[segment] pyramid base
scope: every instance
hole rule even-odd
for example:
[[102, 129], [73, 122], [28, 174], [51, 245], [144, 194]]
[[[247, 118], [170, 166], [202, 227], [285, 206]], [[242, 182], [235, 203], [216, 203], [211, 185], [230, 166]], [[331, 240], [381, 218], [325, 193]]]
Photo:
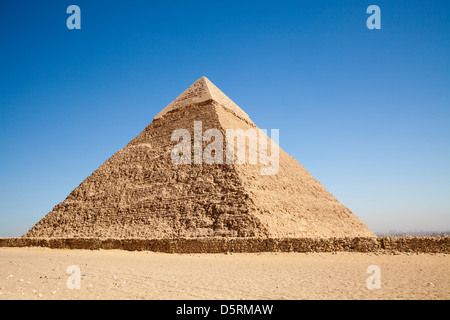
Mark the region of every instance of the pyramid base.
[[288, 238], [280, 239], [270, 238], [266, 239], [258, 238], [206, 238], [184, 239], [106, 239], [84, 238], [54, 238], [50, 239], [34, 238], [23, 238], [0, 238], [0, 247], [45, 247], [57, 249], [74, 249], [103, 250], [114, 249], [133, 251], [149, 251], [167, 253], [231, 253], [282, 252], [384, 252], [437, 253], [450, 253], [450, 237], [367, 237], [319, 239], [309, 238]]

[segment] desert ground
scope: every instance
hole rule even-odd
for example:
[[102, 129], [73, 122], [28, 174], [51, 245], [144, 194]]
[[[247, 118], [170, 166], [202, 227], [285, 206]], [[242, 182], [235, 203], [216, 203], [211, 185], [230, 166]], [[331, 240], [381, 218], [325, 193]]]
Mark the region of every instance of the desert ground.
[[[0, 299], [208, 299], [380, 299], [450, 299], [450, 256], [445, 254], [388, 254], [343, 252], [335, 253], [275, 253], [201, 254], [169, 254], [149, 252], [134, 252], [118, 250], [69, 250], [32, 247], [34, 248], [0, 248]], [[371, 265], [379, 266], [381, 273], [381, 288], [368, 290], [367, 285], [367, 268]], [[68, 266], [79, 266], [81, 273], [81, 289], [68, 289], [67, 281], [71, 275], [66, 273]]]

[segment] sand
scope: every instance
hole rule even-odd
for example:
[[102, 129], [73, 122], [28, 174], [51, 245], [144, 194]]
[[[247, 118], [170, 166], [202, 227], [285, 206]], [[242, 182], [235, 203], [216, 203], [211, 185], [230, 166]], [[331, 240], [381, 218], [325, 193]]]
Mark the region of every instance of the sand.
[[[396, 255], [342, 252], [338, 253], [319, 253], [201, 254], [168, 254], [148, 252], [133, 252], [117, 250], [73, 250], [38, 248], [0, 248], [0, 299], [131, 299], [450, 299], [450, 258], [448, 254], [400, 254]], [[66, 282], [69, 276], [66, 272], [69, 265], [78, 265], [81, 271], [81, 289], [68, 290]], [[366, 282], [370, 274], [366, 273], [368, 265], [378, 265], [381, 271], [381, 289], [368, 290]]]

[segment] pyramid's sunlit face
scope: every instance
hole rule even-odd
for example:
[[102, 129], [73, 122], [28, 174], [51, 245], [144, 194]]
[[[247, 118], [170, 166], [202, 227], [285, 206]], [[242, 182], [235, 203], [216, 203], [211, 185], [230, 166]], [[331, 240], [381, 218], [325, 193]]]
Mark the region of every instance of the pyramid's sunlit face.
[[[252, 128], [246, 130], [242, 129], [226, 129], [225, 134], [225, 141], [221, 130], [214, 128], [209, 129], [202, 133], [202, 121], [194, 121], [194, 138], [193, 143], [194, 155], [193, 164], [223, 164], [224, 162], [227, 164], [256, 164], [271, 165], [268, 167], [262, 167], [260, 170], [261, 175], [273, 175], [277, 173], [279, 168], [279, 129], [271, 129], [271, 139], [267, 138], [267, 130], [263, 130]], [[184, 128], [174, 130], [171, 136], [171, 141], [180, 142], [173, 147], [171, 154], [173, 164], [192, 164], [192, 141], [190, 131]], [[271, 140], [270, 154], [268, 154], [267, 139]], [[211, 142], [203, 149], [203, 142]], [[225, 148], [225, 160], [223, 154]], [[247, 147], [246, 141], [249, 142]]]

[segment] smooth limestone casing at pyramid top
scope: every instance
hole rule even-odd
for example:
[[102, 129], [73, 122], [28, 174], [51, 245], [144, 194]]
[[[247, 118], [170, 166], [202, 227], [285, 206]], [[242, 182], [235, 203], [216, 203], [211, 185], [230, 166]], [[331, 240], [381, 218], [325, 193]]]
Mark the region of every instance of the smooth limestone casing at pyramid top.
[[[285, 238], [373, 237], [374, 235], [364, 223], [336, 199], [293, 158], [279, 148], [279, 171], [273, 175], [261, 175], [260, 169], [268, 165], [258, 164], [215, 164], [173, 164], [170, 152], [178, 142], [171, 141], [172, 132], [177, 129], [188, 129], [194, 140], [194, 121], [201, 121], [203, 132], [212, 128], [219, 129], [225, 137], [226, 129], [258, 129], [246, 113], [233, 102], [206, 78], [202, 77], [156, 116], [146, 128], [124, 148], [116, 153], [87, 178], [62, 202], [26, 233], [23, 237], [50, 238], [126, 238], [160, 239], [209, 237], [223, 236], [228, 237]], [[209, 143], [203, 142], [203, 148]]]

